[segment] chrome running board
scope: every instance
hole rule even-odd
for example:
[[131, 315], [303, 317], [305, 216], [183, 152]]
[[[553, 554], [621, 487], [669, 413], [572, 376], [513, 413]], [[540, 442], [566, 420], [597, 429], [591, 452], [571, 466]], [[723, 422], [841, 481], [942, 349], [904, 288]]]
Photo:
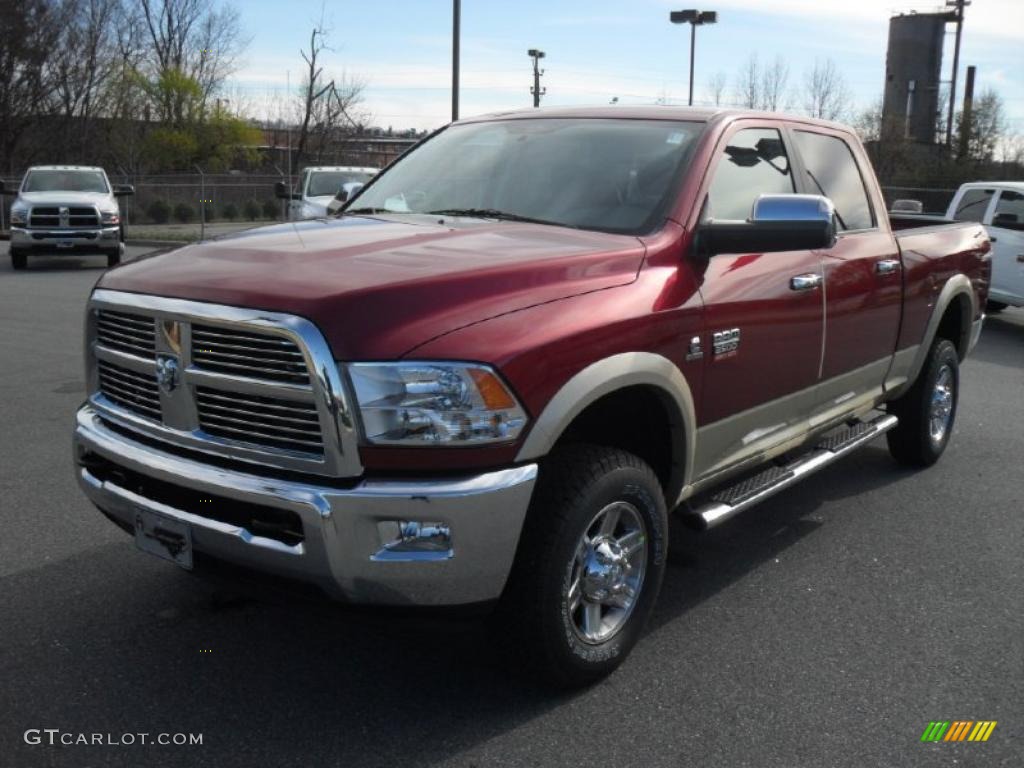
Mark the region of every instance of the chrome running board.
[[896, 426], [898, 422], [897, 416], [883, 415], [869, 422], [859, 422], [852, 426], [823, 438], [812, 450], [783, 466], [773, 465], [759, 473], [735, 484], [715, 491], [708, 501], [694, 508], [683, 516], [685, 522], [700, 531], [714, 527], [787, 488], [809, 475], [836, 461]]

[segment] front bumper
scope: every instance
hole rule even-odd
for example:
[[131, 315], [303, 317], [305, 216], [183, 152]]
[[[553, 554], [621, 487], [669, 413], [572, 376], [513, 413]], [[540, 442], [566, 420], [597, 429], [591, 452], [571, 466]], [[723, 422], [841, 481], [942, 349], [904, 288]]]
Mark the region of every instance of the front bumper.
[[120, 246], [120, 226], [114, 226], [91, 229], [29, 229], [21, 227], [12, 227], [10, 231], [10, 246], [20, 250], [37, 250], [60, 251], [69, 250], [77, 252], [89, 251], [104, 252], [118, 250]]
[[[347, 488], [270, 478], [209, 464], [159, 450], [111, 429], [91, 406], [85, 405], [77, 413], [74, 443], [77, 478], [84, 493], [107, 515], [130, 530], [134, 524], [136, 509], [143, 508], [190, 525], [194, 551], [237, 565], [314, 584], [335, 598], [356, 603], [387, 605], [451, 606], [484, 602], [499, 598], [510, 570], [537, 474], [537, 466], [532, 464], [470, 476], [418, 480], [361, 480]], [[205, 506], [167, 503], [167, 488], [178, 488], [184, 500], [203, 493], [218, 499], [299, 516], [302, 540], [291, 544], [256, 533], [242, 525], [215, 519]], [[384, 547], [399, 521], [448, 529], [450, 546], [443, 551], [401, 553]], [[160, 500], [139, 492], [137, 483], [118, 481], [118, 474], [100, 474], [94, 469], [97, 459], [136, 479], [150, 480], [165, 491]]]

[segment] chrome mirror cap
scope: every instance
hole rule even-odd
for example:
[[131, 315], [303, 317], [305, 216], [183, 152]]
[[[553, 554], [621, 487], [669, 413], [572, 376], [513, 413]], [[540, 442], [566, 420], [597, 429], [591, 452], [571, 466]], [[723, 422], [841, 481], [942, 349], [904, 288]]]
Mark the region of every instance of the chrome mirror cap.
[[829, 199], [821, 195], [805, 194], [792, 194], [766, 195], [762, 194], [754, 203], [751, 219], [752, 222], [778, 221], [828, 222], [834, 221], [834, 206]]

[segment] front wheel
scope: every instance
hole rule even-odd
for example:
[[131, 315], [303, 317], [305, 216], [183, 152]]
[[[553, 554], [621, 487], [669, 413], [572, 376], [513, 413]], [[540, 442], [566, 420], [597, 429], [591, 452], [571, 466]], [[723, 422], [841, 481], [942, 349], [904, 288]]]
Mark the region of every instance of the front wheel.
[[11, 265], [14, 270], [24, 270], [27, 266], [27, 256], [25, 252], [16, 250], [11, 247], [10, 252]]
[[898, 425], [887, 433], [888, 446], [893, 457], [901, 464], [920, 467], [930, 466], [937, 461], [947, 447], [954, 425], [958, 402], [959, 384], [959, 358], [953, 343], [946, 339], [938, 339], [931, 348], [929, 356], [916, 382], [904, 395], [889, 404], [889, 412], [899, 417]]
[[121, 259], [121, 250], [119, 249], [116, 251], [111, 251], [106, 254], [107, 262], [107, 267], [110, 268], [116, 266], [120, 263]]
[[563, 448], [544, 461], [510, 579], [498, 611], [496, 628], [512, 641], [518, 656], [544, 681], [569, 688], [587, 685], [611, 673], [625, 658], [639, 638], [658, 595], [666, 563], [667, 513], [661, 487], [653, 471], [637, 456], [613, 448], [580, 445]]

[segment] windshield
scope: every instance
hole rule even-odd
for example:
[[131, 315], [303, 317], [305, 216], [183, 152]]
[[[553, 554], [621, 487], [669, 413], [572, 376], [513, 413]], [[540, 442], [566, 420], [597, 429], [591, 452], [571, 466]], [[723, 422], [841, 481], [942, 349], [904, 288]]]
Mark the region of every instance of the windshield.
[[105, 193], [109, 191], [104, 175], [98, 171], [70, 170], [35, 170], [28, 173], [22, 191], [27, 192], [43, 192], [64, 191]]
[[372, 173], [353, 171], [349, 172], [311, 172], [307, 188], [306, 195], [310, 197], [319, 196], [335, 196], [344, 185], [350, 183], [366, 183], [373, 175]]
[[651, 229], [668, 203], [674, 182], [703, 126], [698, 123], [654, 120], [538, 118], [455, 125], [404, 156], [354, 200], [352, 211], [365, 212], [464, 214], [500, 218], [521, 218], [599, 231], [634, 233]]

